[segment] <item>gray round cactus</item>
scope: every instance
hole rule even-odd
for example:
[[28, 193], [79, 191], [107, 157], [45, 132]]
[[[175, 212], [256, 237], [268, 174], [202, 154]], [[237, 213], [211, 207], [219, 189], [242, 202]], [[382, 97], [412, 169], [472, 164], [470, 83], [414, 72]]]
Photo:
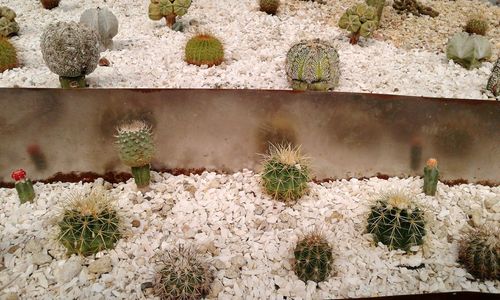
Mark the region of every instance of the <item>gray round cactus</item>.
[[488, 59], [492, 56], [492, 47], [490, 41], [483, 36], [477, 35], [475, 34], [471, 35], [465, 32], [459, 32], [452, 36], [448, 42], [446, 50], [447, 58], [467, 69], [472, 69], [481, 66], [482, 62]]
[[112, 45], [112, 38], [117, 35], [118, 31], [118, 20], [112, 12], [106, 8], [101, 9], [99, 7], [95, 9], [88, 9], [83, 12], [80, 18], [80, 23], [86, 25], [97, 32], [99, 39], [99, 41], [103, 48], [110, 48]]
[[500, 57], [496, 62], [493, 68], [486, 87], [495, 97], [500, 97]]
[[0, 37], [7, 37], [18, 34], [19, 29], [20, 29], [18, 24], [15, 20], [16, 14], [13, 10], [9, 8], [4, 6], [0, 6]]
[[316, 39], [314, 40], [302, 41], [292, 46], [287, 54], [286, 63], [286, 72], [293, 89], [300, 90], [315, 90], [324, 91], [334, 89], [338, 84], [340, 74], [339, 61], [339, 57], [335, 48], [327, 42]]
[[45, 30], [41, 38], [41, 49], [44, 60], [50, 70], [60, 76], [60, 80], [62, 88], [77, 87], [85, 87], [85, 76], [91, 73], [96, 69], [99, 59], [98, 38], [96, 32], [84, 25], [73, 22], [66, 23], [64, 22], [58, 22], [48, 26]]

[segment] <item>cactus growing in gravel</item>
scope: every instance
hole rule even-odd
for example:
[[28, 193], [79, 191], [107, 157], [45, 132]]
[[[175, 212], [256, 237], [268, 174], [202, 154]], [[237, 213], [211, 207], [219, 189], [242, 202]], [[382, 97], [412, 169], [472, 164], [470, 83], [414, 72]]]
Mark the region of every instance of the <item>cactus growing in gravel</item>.
[[376, 243], [380, 242], [388, 246], [390, 250], [399, 249], [409, 251], [411, 247], [423, 244], [423, 239], [426, 233], [424, 215], [422, 211], [412, 203], [408, 196], [400, 193], [395, 193], [388, 195], [378, 201], [375, 205], [371, 207], [371, 212], [368, 219], [367, 231], [372, 234]]
[[366, 4], [375, 8], [377, 17], [377, 28], [381, 20], [383, 12], [383, 9], [385, 5], [385, 0], [366, 0]]
[[0, 37], [7, 37], [18, 34], [19, 29], [20, 29], [18, 24], [15, 20], [16, 14], [13, 10], [9, 8], [4, 6], [0, 6]]
[[264, 169], [261, 175], [263, 187], [267, 193], [275, 199], [284, 201], [286, 203], [292, 203], [304, 195], [308, 190], [308, 184], [310, 177], [309, 167], [305, 159], [300, 153], [300, 147], [293, 147], [289, 144], [276, 146], [271, 145], [270, 150], [270, 154], [265, 159], [263, 166]]
[[280, 5], [280, 0], [259, 0], [260, 11], [265, 12], [268, 14], [275, 15]]
[[377, 13], [374, 7], [363, 3], [351, 7], [343, 14], [339, 20], [339, 27], [347, 30], [351, 32], [350, 41], [351, 44], [357, 44], [360, 36], [366, 37], [370, 37], [377, 27], [378, 23]]
[[155, 294], [162, 300], [174, 300], [178, 299], [189, 300], [197, 300], [206, 297], [210, 292], [212, 283], [214, 279], [214, 275], [210, 270], [208, 265], [194, 249], [190, 248], [179, 247], [167, 253], [161, 262], [162, 266], [155, 279], [154, 288]]
[[118, 32], [118, 20], [112, 12], [106, 8], [102, 9], [98, 7], [97, 9], [88, 9], [83, 12], [80, 18], [79, 23], [84, 24], [93, 29], [98, 33], [99, 41], [103, 48], [110, 48], [112, 45], [112, 39]]
[[85, 80], [85, 76], [91, 73], [96, 69], [99, 59], [98, 38], [96, 33], [91, 29], [84, 25], [73, 22], [66, 23], [64, 22], [58, 22], [48, 26], [43, 34], [41, 38], [41, 49], [44, 60], [50, 70], [60, 76], [59, 77], [62, 88], [77, 88], [86, 86]]
[[307, 283], [308, 279], [315, 282], [321, 282], [327, 280], [328, 276], [330, 275], [333, 268], [333, 259], [332, 248], [324, 236], [316, 231], [306, 235], [305, 237], [298, 242], [294, 250], [295, 263], [294, 264], [294, 270], [299, 279]]
[[42, 5], [45, 9], [46, 9], [50, 10], [58, 6], [60, 2], [60, 0], [42, 0], [40, 1]]
[[110, 196], [103, 190], [92, 190], [89, 195], [78, 194], [73, 196], [63, 209], [62, 217], [58, 224], [59, 229], [58, 240], [67, 250], [67, 255], [76, 254], [86, 256], [95, 254], [103, 250], [113, 249], [118, 241], [122, 236], [122, 221], [116, 210], [112, 208]]
[[151, 127], [142, 121], [134, 121], [117, 128], [116, 143], [118, 147], [120, 157], [123, 163], [130, 167], [136, 184], [138, 188], [144, 188], [150, 185], [150, 164], [155, 150], [155, 146], [153, 140]]
[[439, 12], [436, 11], [430, 7], [426, 6], [422, 4], [416, 0], [395, 0], [393, 3], [393, 8], [399, 13], [410, 13], [416, 16], [425, 15], [427, 15], [431, 17], [435, 17], [439, 15]]
[[462, 66], [467, 69], [470, 69], [481, 66], [481, 62], [490, 58], [492, 54], [492, 49], [491, 44], [488, 39], [482, 36], [473, 34], [472, 36], [465, 32], [461, 32], [455, 34], [448, 42], [446, 50], [447, 58]]
[[224, 51], [222, 43], [218, 39], [213, 36], [209, 34], [198, 34], [190, 39], [187, 43], [185, 47], [185, 61], [190, 64], [199, 65], [197, 66], [206, 65], [210, 67], [216, 65], [220, 65], [224, 60]]
[[156, 21], [161, 19], [165, 16], [167, 27], [172, 28], [173, 27], [177, 16], [182, 16], [187, 13], [187, 11], [191, 4], [191, 0], [151, 0], [148, 12], [149, 18]]
[[434, 196], [436, 192], [437, 188], [437, 185], [439, 177], [438, 163], [436, 159], [432, 158], [427, 161], [425, 168], [424, 166], [424, 184], [423, 189], [425, 194], [427, 195]]
[[0, 73], [4, 72], [6, 70], [14, 68], [18, 66], [18, 62], [16, 49], [14, 47], [10, 41], [4, 38], [0, 38]]
[[496, 62], [493, 68], [490, 76], [487, 83], [486, 89], [492, 93], [495, 97], [499, 97], [500, 95], [500, 57]]
[[26, 172], [22, 169], [20, 169], [13, 172], [12, 172], [11, 176], [15, 181], [15, 188], [18, 194], [21, 204], [25, 203], [26, 202], [32, 202], [36, 195], [31, 180], [26, 178]]
[[500, 232], [497, 224], [487, 224], [482, 227], [469, 232], [465, 238], [461, 242], [459, 246], [459, 261], [465, 268], [468, 272], [478, 279], [483, 280], [500, 280]]
[[316, 90], [320, 91], [333, 90], [338, 84], [340, 75], [339, 56], [335, 48], [327, 42], [316, 39], [314, 40], [302, 41], [292, 46], [289, 50], [286, 57], [286, 70], [287, 76], [294, 90]]
[[488, 29], [488, 22], [483, 18], [479, 16], [475, 16], [477, 17], [470, 18], [467, 22], [464, 29], [466, 33], [481, 35], [485, 35]]

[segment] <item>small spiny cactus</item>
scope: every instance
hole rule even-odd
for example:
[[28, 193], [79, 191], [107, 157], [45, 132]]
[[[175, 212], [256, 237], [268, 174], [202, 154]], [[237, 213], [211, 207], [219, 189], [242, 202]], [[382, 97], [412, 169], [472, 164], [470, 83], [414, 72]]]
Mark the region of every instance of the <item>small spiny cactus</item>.
[[18, 62], [16, 49], [15, 48], [9, 40], [0, 37], [0, 73], [1, 73], [7, 70], [18, 67]]
[[155, 294], [162, 300], [175, 300], [179, 299], [188, 300], [197, 300], [206, 297], [210, 292], [212, 283], [214, 279], [214, 275], [210, 270], [208, 265], [194, 249], [190, 248], [179, 247], [166, 253], [161, 262], [162, 267], [156, 277], [154, 286]]
[[500, 58], [498, 58], [491, 72], [491, 74], [488, 80], [486, 88], [489, 91], [496, 97], [500, 97]]
[[294, 255], [295, 259], [294, 270], [299, 279], [307, 283], [308, 279], [315, 282], [321, 282], [327, 280], [333, 269], [333, 257], [332, 248], [329, 244], [324, 235], [317, 231], [313, 231], [300, 240], [297, 244], [294, 250]]
[[488, 29], [488, 23], [484, 18], [480, 17], [473, 17], [468, 20], [464, 28], [466, 32], [472, 34], [485, 35]]
[[13, 172], [12, 172], [11, 176], [15, 181], [15, 188], [18, 194], [21, 204], [22, 204], [26, 202], [33, 202], [34, 199], [36, 195], [33, 186], [32, 181], [28, 178], [26, 178], [26, 172], [22, 169], [20, 169]]
[[187, 43], [185, 47], [185, 60], [187, 63], [199, 66], [203, 65], [207, 65], [210, 67], [216, 65], [220, 65], [224, 60], [224, 51], [222, 43], [218, 39], [213, 36], [209, 34], [198, 34], [190, 39]]
[[412, 203], [408, 196], [401, 193], [395, 193], [386, 195], [371, 207], [371, 212], [368, 218], [368, 222], [367, 231], [372, 234], [376, 243], [380, 242], [388, 246], [390, 250], [400, 249], [405, 251], [409, 251], [411, 247], [423, 244], [423, 239], [426, 233], [424, 215], [422, 211]]
[[176, 17], [186, 15], [187, 11], [191, 4], [191, 0], [151, 0], [148, 11], [148, 15], [151, 20], [157, 21], [165, 17], [166, 21], [166, 25], [170, 28], [172, 28], [176, 22]]
[[50, 10], [58, 6], [60, 2], [60, 0], [40, 0], [41, 3], [44, 8]]
[[427, 161], [425, 168], [424, 166], [424, 184], [423, 189], [425, 194], [427, 195], [434, 196], [436, 193], [437, 189], [437, 185], [439, 177], [439, 172], [437, 159], [432, 158]]
[[96, 189], [91, 191], [89, 195], [79, 194], [74, 195], [64, 208], [62, 218], [58, 223], [59, 231], [58, 240], [67, 250], [67, 255], [76, 254], [86, 256], [92, 255], [104, 250], [113, 249], [118, 241], [122, 236], [122, 222], [116, 210], [112, 206], [112, 201], [109, 195], [103, 190]]
[[351, 44], [357, 44], [360, 36], [366, 37], [370, 37], [376, 29], [378, 25], [378, 21], [377, 12], [375, 8], [371, 6], [364, 3], [359, 4], [355, 5], [348, 9], [346, 11], [341, 17], [338, 24], [340, 28], [345, 29], [351, 32], [350, 41]]
[[16, 14], [13, 10], [5, 6], [0, 6], [0, 37], [9, 37], [15, 35], [17, 35], [20, 29], [19, 25], [18, 24], [15, 20]]
[[259, 0], [260, 11], [265, 12], [268, 14], [275, 15], [280, 5], [280, 0]]

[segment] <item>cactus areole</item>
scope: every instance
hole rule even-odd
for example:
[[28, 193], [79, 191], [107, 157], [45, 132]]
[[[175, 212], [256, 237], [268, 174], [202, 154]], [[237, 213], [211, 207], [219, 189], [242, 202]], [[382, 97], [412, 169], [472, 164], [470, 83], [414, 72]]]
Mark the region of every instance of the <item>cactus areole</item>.
[[187, 13], [187, 11], [191, 4], [191, 0], [151, 0], [148, 11], [149, 18], [156, 21], [162, 19], [164, 16], [166, 19], [166, 23], [169, 28], [172, 28], [176, 20], [176, 16], [182, 16]]

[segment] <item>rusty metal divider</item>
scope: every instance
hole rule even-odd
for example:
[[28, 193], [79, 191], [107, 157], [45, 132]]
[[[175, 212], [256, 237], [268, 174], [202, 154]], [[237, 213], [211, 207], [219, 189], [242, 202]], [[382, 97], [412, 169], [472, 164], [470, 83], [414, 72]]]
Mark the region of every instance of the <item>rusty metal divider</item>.
[[153, 168], [206, 168], [231, 172], [246, 168], [258, 170], [260, 158], [258, 154], [266, 151], [268, 142], [276, 143], [286, 141], [302, 146], [303, 152], [309, 156], [316, 176], [322, 178], [367, 177], [379, 173], [394, 176], [410, 176], [420, 174], [427, 157], [436, 157], [440, 162], [443, 180], [488, 181], [494, 184], [500, 183], [500, 103], [494, 101], [441, 99], [371, 94], [303, 92], [259, 90], [137, 89], [87, 89], [77, 90], [13, 88], [0, 90], [0, 180], [8, 180], [11, 170], [22, 167], [30, 173], [32, 178], [41, 179], [58, 172], [85, 171], [102, 172], [127, 170], [119, 161], [114, 144], [114, 127], [123, 121], [137, 118], [145, 120], [154, 126], [157, 150]]

